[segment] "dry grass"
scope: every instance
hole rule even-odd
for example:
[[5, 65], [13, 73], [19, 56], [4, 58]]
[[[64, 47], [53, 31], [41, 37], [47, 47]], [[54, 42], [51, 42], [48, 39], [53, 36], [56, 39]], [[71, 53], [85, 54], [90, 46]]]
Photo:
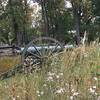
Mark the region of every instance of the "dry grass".
[[8, 69], [12, 68], [16, 65], [20, 63], [20, 61], [21, 61], [19, 56], [3, 56], [1, 57], [0, 58], [0, 73], [8, 70]]
[[52, 59], [52, 63], [49, 66], [45, 65], [40, 72], [34, 72], [31, 74], [22, 75], [24, 74], [18, 74], [14, 77], [10, 78], [6, 80], [0, 81], [0, 100], [100, 100], [98, 99], [100, 96], [100, 48], [98, 45], [94, 46], [95, 45], [91, 45], [87, 47], [82, 47], [76, 48], [73, 50], [68, 51], [64, 51], [61, 56], [56, 56]]

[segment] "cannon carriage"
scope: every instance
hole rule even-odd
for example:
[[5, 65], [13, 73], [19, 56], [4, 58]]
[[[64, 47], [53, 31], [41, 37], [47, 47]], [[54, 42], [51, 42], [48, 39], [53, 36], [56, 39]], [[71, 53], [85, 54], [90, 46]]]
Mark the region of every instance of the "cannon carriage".
[[[33, 71], [31, 70], [39, 69], [41, 68], [43, 64], [47, 64], [48, 61], [50, 64], [50, 60], [52, 60], [52, 56], [53, 57], [58, 54], [64, 50], [64, 48], [73, 48], [73, 46], [71, 45], [67, 45], [63, 46], [60, 42], [52, 38], [46, 37], [40, 37], [38, 38], [37, 38], [33, 40], [28, 44], [24, 47], [18, 47], [14, 46], [10, 48], [12, 48], [13, 51], [13, 49], [16, 50], [17, 53], [20, 54], [21, 58], [21, 60], [20, 64], [16, 65], [14, 68], [9, 70], [5, 72], [0, 74], [0, 75], [2, 78], [9, 77], [13, 75], [15, 75], [16, 72], [23, 72], [23, 70], [27, 71], [28, 72]], [[4, 47], [0, 47], [3, 49], [7, 47], [2, 48]]]

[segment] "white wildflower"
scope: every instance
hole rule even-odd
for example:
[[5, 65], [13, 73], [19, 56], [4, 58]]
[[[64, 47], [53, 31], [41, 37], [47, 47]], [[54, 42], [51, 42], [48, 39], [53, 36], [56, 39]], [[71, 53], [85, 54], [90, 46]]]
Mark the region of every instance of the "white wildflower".
[[45, 84], [42, 86], [46, 87], [48, 85]]
[[16, 100], [15, 96], [14, 98], [13, 96], [12, 100]]
[[72, 96], [70, 96], [70, 100], [73, 100], [74, 97]]
[[97, 96], [98, 95], [95, 91], [95, 95]]
[[38, 94], [38, 97], [40, 97], [40, 94]]
[[54, 73], [48, 72], [49, 77], [50, 76], [54, 76], [56, 74]]
[[59, 73], [60, 76], [63, 76], [63, 73]]
[[74, 92], [76, 90], [72, 89], [71, 92]]
[[91, 88], [88, 90], [92, 93], [95, 93], [95, 90]]
[[93, 89], [96, 89], [96, 86], [93, 86]]
[[67, 86], [69, 86], [69, 84], [67, 83], [64, 84]]
[[42, 95], [45, 93], [42, 91], [39, 93]]
[[73, 95], [74, 96], [78, 96], [80, 94], [78, 92], [74, 92]]
[[21, 97], [19, 96], [18, 94], [17, 98]]
[[37, 91], [35, 92], [38, 94], [41, 92]]
[[60, 94], [64, 93], [65, 89], [64, 88], [60, 88], [60, 89], [55, 92], [55, 93]]
[[49, 76], [47, 79], [47, 81], [53, 81], [53, 77]]
[[93, 77], [93, 78], [96, 82], [98, 79], [97, 77]]
[[59, 79], [61, 77], [58, 75], [56, 75], [56, 78]]

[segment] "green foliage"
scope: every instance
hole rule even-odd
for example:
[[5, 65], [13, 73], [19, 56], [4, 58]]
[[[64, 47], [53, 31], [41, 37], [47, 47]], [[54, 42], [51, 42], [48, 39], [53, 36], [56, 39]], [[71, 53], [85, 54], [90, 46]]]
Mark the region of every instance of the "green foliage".
[[[74, 41], [72, 36], [76, 35], [68, 32], [71, 31], [76, 30], [77, 33], [78, 27], [80, 28], [79, 31], [80, 34], [86, 32], [87, 32], [88, 40], [89, 42], [94, 40], [99, 37], [100, 37], [100, 33], [99, 35], [100, 30], [99, 25], [100, 27], [100, 1], [98, 0], [66, 0], [72, 3], [72, 8], [65, 8], [65, 4], [64, 0], [41, 0], [41, 3], [39, 2], [41, 6], [42, 10], [38, 13], [39, 17], [33, 17], [32, 19], [32, 14], [35, 16], [32, 11], [34, 10], [34, 6], [32, 9], [29, 7], [29, 5], [26, 0], [20, 1], [22, 0], [1, 0], [0, 3], [0, 41], [4, 42], [5, 43], [12, 44], [12, 42], [17, 41], [22, 42], [22, 44], [27, 41], [27, 37], [29, 38], [29, 42], [31, 40], [34, 35], [39, 36], [42, 34], [48, 36], [52, 36], [58, 39], [59, 40], [63, 40], [67, 42], [67, 43], [70, 42]], [[35, 25], [36, 26], [32, 27], [32, 22], [35, 21], [36, 21]], [[79, 24], [79, 25], [77, 28], [75, 27]], [[76, 16], [75, 13], [79, 15]], [[41, 18], [42, 15], [42, 20]], [[23, 40], [22, 38], [23, 36]]]

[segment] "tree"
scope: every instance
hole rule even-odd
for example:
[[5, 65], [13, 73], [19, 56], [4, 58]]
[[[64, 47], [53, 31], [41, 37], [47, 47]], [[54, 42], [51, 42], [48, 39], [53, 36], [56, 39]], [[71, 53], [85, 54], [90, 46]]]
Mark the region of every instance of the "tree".
[[8, 19], [8, 16], [6, 16], [7, 14], [6, 6], [7, 4], [7, 0], [0, 0], [0, 41], [2, 41], [2, 42], [10, 44], [10, 38], [9, 40], [10, 33], [10, 28], [11, 30], [10, 26], [10, 23]]
[[21, 0], [17, 1], [15, 0], [9, 0], [8, 3], [7, 7], [8, 11], [8, 16], [12, 24], [12, 29], [15, 35], [16, 44], [20, 46], [28, 42], [26, 41], [28, 40], [27, 37], [27, 33], [25, 28], [27, 27], [25, 27], [27, 23], [26, 24], [27, 17], [26, 19], [27, 14], [26, 16], [27, 12], [26, 5], [27, 7], [26, 2], [26, 0], [24, 0], [24, 5], [23, 2]]
[[44, 20], [45, 32], [47, 34], [52, 34], [52, 36], [55, 32], [54, 31], [56, 30], [57, 26], [57, 21], [56, 23], [57, 19], [57, 14], [59, 11], [60, 5], [62, 1], [63, 0], [57, 0], [59, 1], [51, 0], [49, 1], [45, 0], [41, 0], [42, 14], [43, 22]]
[[42, 11], [42, 18], [44, 22], [43, 24], [44, 28], [43, 29], [45, 30], [43, 30], [46, 35], [51, 36], [58, 39], [67, 41], [67, 42], [71, 40], [72, 34], [68, 34], [68, 31], [73, 30], [73, 17], [71, 13], [69, 12], [71, 11], [66, 10], [65, 7], [64, 0], [55, 0], [57, 1], [53, 0], [41, 0], [40, 5], [41, 3]]
[[[77, 38], [77, 43], [79, 46], [81, 36], [85, 34], [83, 33], [86, 32], [88, 36], [88, 40], [90, 41], [95, 39], [96, 37], [100, 36], [99, 31], [100, 33], [99, 25], [100, 27], [100, 6], [99, 8], [100, 1], [98, 0], [65, 0], [68, 1], [70, 4], [70, 8], [66, 7], [64, 0], [33, 0], [34, 2], [38, 2], [41, 7], [41, 8], [38, 13], [36, 13], [32, 12], [36, 10], [35, 7], [30, 8], [30, 4], [29, 1], [32, 3], [32, 0], [4, 0], [0, 0], [0, 40], [4, 41], [6, 43], [12, 44], [12, 42], [14, 42], [18, 45], [23, 45], [27, 43], [30, 37], [31, 40], [33, 37], [32, 35], [34, 34], [34, 38], [38, 32], [38, 34], [40, 34], [47, 35], [45, 36], [50, 36], [62, 41], [63, 40], [67, 42], [67, 43], [74, 39], [73, 37], [75, 34]], [[74, 33], [72, 33], [76, 31], [76, 34]], [[41, 18], [42, 15], [42, 20]]]
[[80, 43], [80, 36], [83, 30], [83, 28], [86, 29], [83, 31], [87, 31], [86, 28], [83, 27], [81, 26], [86, 25], [84, 26], [89, 25], [90, 21], [91, 23], [92, 15], [92, 11], [91, 13], [92, 9], [91, 11], [92, 7], [92, 3], [91, 0], [70, 0], [70, 1], [72, 5], [72, 9], [75, 22], [75, 26], [77, 41], [78, 46]]
[[[92, 7], [93, 19], [92, 18], [93, 25], [91, 35], [90, 33], [89, 37], [90, 35], [89, 40], [95, 40], [96, 38], [100, 38], [100, 0], [92, 0]], [[99, 40], [100, 42], [100, 39]]]
[[1, 4], [3, 4], [2, 7], [2, 14], [0, 16], [0, 24], [1, 30], [0, 35], [2, 35], [2, 39], [1, 40], [3, 39], [4, 41], [4, 36], [8, 42], [9, 33], [12, 38], [13, 36], [12, 42], [14, 42], [18, 45], [20, 46], [26, 44], [28, 41], [28, 28], [29, 30], [32, 24], [31, 13], [30, 15], [31, 11], [31, 8], [30, 10], [29, 5], [27, 1], [28, 0], [17, 0], [19, 1], [13, 0], [4, 0], [8, 2], [6, 2], [6, 6], [4, 2], [5, 1], [1, 1]]

